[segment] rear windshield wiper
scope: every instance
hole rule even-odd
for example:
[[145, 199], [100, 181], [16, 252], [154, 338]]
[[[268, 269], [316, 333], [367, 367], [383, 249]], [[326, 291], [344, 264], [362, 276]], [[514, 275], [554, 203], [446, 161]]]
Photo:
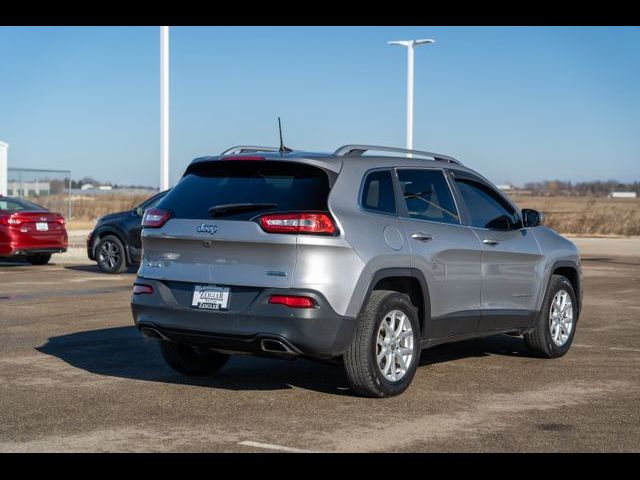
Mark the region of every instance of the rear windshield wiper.
[[244, 212], [267, 209], [274, 208], [278, 206], [277, 204], [273, 203], [238, 203], [234, 204], [222, 204], [213, 206], [208, 209], [209, 214], [213, 217], [218, 216], [240, 212]]

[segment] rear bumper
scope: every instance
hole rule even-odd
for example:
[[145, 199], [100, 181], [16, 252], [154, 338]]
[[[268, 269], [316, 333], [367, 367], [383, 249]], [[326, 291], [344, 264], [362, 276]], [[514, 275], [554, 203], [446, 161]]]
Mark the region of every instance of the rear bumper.
[[[161, 336], [173, 341], [203, 346], [220, 350], [261, 354], [265, 353], [263, 340], [277, 340], [290, 350], [289, 354], [322, 359], [334, 358], [343, 354], [350, 345], [355, 333], [356, 322], [354, 318], [338, 315], [319, 292], [307, 290], [239, 287], [231, 290], [230, 311], [204, 311], [191, 308], [184, 302], [194, 289], [192, 285], [181, 282], [178, 289], [174, 283], [147, 279], [138, 277], [135, 282], [153, 286], [154, 294], [132, 295], [131, 306], [135, 324], [140, 329], [148, 328], [157, 331]], [[269, 296], [277, 294], [302, 295], [313, 297], [318, 307], [306, 309], [291, 308], [267, 303]], [[234, 293], [238, 300], [234, 306]]]
[[57, 247], [42, 248], [28, 247], [24, 248], [18, 247], [13, 247], [5, 249], [0, 251], [0, 256], [9, 257], [24, 257], [32, 255], [47, 254], [63, 253], [67, 251], [66, 244], [65, 246]]

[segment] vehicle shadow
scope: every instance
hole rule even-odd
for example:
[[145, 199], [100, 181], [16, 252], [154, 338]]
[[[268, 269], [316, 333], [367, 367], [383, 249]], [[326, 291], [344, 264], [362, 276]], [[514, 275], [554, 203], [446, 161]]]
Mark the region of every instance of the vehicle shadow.
[[0, 267], [18, 267], [31, 266], [31, 264], [27, 261], [23, 259], [6, 258], [2, 258], [1, 260], [0, 258]]
[[[295, 387], [337, 395], [353, 395], [341, 364], [328, 364], [304, 360], [290, 361], [260, 357], [234, 355], [229, 362], [217, 375], [210, 377], [189, 377], [178, 374], [167, 366], [161, 356], [157, 341], [143, 336], [132, 326], [83, 331], [49, 338], [45, 344], [36, 348], [39, 352], [59, 358], [74, 367], [99, 375], [155, 382], [191, 385], [228, 390], [280, 390]], [[502, 335], [466, 341], [455, 344], [442, 345], [422, 352], [420, 365], [424, 366], [463, 358], [495, 355], [526, 356], [530, 355], [521, 338]]]
[[160, 354], [158, 341], [144, 337], [134, 326], [127, 326], [78, 332], [49, 338], [45, 344], [36, 348], [39, 352], [56, 357], [75, 367], [95, 374], [146, 381], [190, 385], [229, 390], [278, 390], [296, 387], [339, 395], [350, 395], [347, 380], [341, 366], [301, 360], [292, 361], [239, 355], [233, 357], [219, 373], [210, 377], [189, 377], [176, 373], [166, 365]]
[[[110, 274], [103, 273], [100, 269], [97, 264], [88, 264], [84, 265], [65, 265], [64, 268], [70, 270], [85, 272], [97, 273], [105, 275], [109, 275]], [[131, 274], [135, 274], [138, 269], [138, 265], [128, 266], [124, 273]]]
[[439, 345], [425, 350], [421, 353], [420, 366], [425, 366], [434, 364], [447, 362], [459, 359], [471, 357], [484, 357], [496, 355], [516, 357], [535, 358], [535, 354], [528, 348], [522, 338], [508, 335], [496, 335]]

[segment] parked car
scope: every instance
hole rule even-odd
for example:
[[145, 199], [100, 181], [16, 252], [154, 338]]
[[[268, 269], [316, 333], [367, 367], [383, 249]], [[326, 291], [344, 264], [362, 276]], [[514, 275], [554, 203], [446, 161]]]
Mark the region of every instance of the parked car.
[[[542, 224], [542, 213], [518, 207], [485, 178], [448, 155], [368, 145], [346, 145], [332, 154], [258, 151], [199, 158], [191, 163], [181, 180], [157, 206], [146, 211], [143, 221], [143, 256], [131, 299], [134, 322], [143, 334], [160, 340], [161, 353], [170, 367], [185, 374], [211, 374], [221, 369], [234, 352], [343, 361], [351, 388], [359, 394], [378, 398], [403, 393], [414, 377], [422, 349], [448, 342], [496, 334], [523, 335], [527, 346], [537, 355], [550, 358], [564, 356], [573, 341], [582, 302], [582, 286], [579, 252], [573, 243]], [[384, 155], [364, 154], [377, 151]]]
[[131, 210], [109, 214], [99, 218], [87, 239], [87, 252], [89, 259], [96, 261], [101, 271], [105, 273], [114, 274], [121, 273], [126, 270], [128, 266], [138, 264], [140, 260], [141, 244], [141, 221], [145, 209], [154, 207], [165, 195], [167, 190], [154, 195]]
[[19, 198], [0, 196], [0, 257], [23, 258], [34, 265], [43, 265], [48, 263], [53, 253], [61, 253], [67, 250], [68, 238], [65, 226], [65, 219], [61, 214], [52, 212], [40, 205]]

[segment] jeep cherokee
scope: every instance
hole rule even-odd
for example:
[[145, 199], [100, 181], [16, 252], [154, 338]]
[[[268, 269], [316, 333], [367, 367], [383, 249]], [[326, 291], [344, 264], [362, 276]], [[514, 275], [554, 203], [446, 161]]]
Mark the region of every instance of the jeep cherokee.
[[194, 159], [178, 184], [153, 208], [145, 211], [143, 221], [143, 253], [131, 300], [134, 322], [143, 334], [160, 340], [161, 354], [172, 369], [187, 375], [210, 374], [222, 368], [232, 354], [247, 353], [290, 358], [303, 357], [343, 362], [352, 390], [361, 395], [379, 397], [396, 395], [408, 388], [418, 366], [421, 350], [442, 343], [495, 334], [523, 335], [526, 343], [537, 355], [551, 358], [565, 355], [572, 342], [581, 305], [581, 270], [578, 250], [571, 242], [543, 225], [541, 212], [519, 208], [487, 179], [448, 156], [420, 151], [365, 145], [347, 145], [330, 154], [285, 151], [264, 147], [234, 147], [220, 155]]

